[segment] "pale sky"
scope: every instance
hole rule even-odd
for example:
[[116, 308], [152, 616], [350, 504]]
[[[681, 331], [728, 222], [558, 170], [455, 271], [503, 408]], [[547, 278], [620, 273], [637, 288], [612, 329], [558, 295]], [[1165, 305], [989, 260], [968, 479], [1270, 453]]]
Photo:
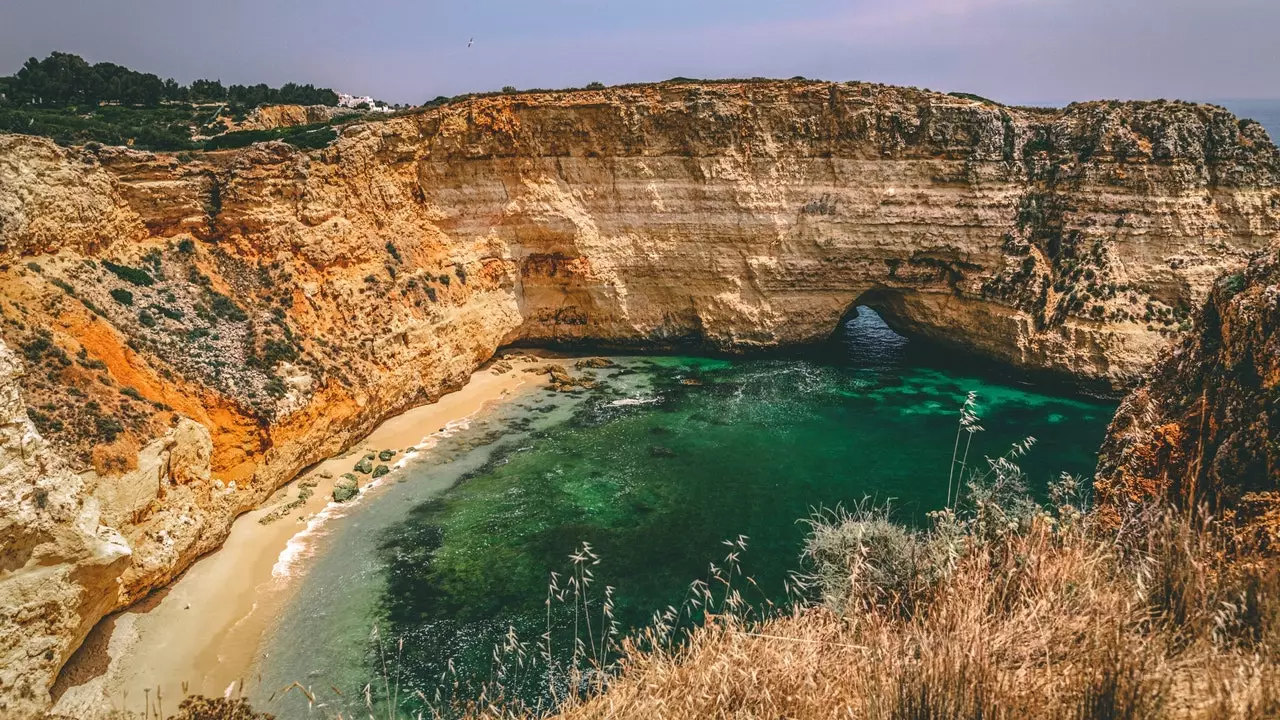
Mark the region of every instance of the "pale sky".
[[233, 83], [310, 83], [393, 102], [420, 103], [436, 96], [513, 87], [559, 87], [660, 80], [672, 77], [808, 77], [835, 80], [864, 80], [976, 93], [1014, 104], [1055, 104], [1094, 98], [1280, 98], [1280, 0], [643, 0], [361, 0], [0, 0], [0, 74], [14, 73], [26, 58], [60, 50], [188, 82], [201, 76]]

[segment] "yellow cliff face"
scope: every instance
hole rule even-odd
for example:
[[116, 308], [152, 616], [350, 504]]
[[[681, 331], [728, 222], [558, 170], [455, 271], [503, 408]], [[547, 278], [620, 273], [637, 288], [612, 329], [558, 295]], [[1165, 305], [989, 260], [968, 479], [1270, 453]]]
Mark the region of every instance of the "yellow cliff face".
[[[688, 345], [733, 351], [821, 341], [856, 303], [875, 306], [898, 330], [1014, 366], [1122, 386], [1142, 371], [1224, 271], [1280, 237], [1280, 159], [1264, 132], [1215, 108], [1172, 103], [1078, 105], [1060, 112], [1017, 110], [950, 96], [873, 85], [782, 82], [737, 84], [679, 84], [472, 99], [409, 116], [349, 126], [329, 148], [304, 153], [279, 142], [188, 157], [111, 148], [63, 149], [41, 139], [0, 135], [0, 335], [9, 350], [0, 388], [9, 398], [0, 483], [4, 562], [0, 566], [0, 668], [0, 712], [26, 714], [44, 706], [55, 673], [97, 619], [165, 583], [224, 538], [231, 520], [313, 461], [341, 450], [390, 414], [441, 396], [506, 343], [599, 343], [647, 349]], [[49, 464], [31, 466], [16, 435], [36, 437]], [[37, 504], [40, 483], [61, 488], [57, 514]], [[63, 621], [37, 621], [50, 601]]]

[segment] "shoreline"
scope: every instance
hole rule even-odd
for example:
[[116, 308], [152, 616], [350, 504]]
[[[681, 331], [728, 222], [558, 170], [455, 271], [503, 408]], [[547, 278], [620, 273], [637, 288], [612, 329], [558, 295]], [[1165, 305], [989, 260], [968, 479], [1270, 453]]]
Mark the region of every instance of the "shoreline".
[[[325, 524], [340, 518], [419, 454], [430, 450], [434, 437], [465, 426], [471, 418], [533, 386], [537, 376], [527, 372], [531, 362], [517, 360], [498, 372], [496, 357], [475, 370], [463, 388], [383, 421], [368, 435], [342, 453], [315, 464], [275, 491], [265, 503], [235, 519], [224, 545], [196, 562], [174, 581], [131, 606], [103, 619], [92, 631], [60, 675], [53, 712], [76, 717], [96, 717], [115, 711], [142, 709], [145, 705], [171, 712], [186, 695], [235, 696], [259, 684], [254, 673], [265, 636], [296, 588], [297, 565], [305, 563]], [[344, 504], [332, 503], [333, 485], [364, 453], [395, 449], [391, 474], [375, 479], [360, 475], [361, 494]], [[258, 522], [296, 496], [303, 481], [315, 481], [314, 493], [289, 514], [265, 525]], [[517, 351], [541, 362], [543, 358]]]

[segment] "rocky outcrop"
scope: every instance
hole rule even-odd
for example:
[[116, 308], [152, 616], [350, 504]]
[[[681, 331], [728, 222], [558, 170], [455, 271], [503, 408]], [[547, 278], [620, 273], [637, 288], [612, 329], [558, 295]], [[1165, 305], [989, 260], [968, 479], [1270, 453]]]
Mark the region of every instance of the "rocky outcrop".
[[0, 575], [0, 709], [6, 717], [27, 717], [47, 708], [49, 683], [91, 627], [106, 613], [119, 606], [117, 582], [130, 563], [131, 547], [114, 528], [103, 523], [97, 502], [82, 479], [73, 474], [34, 429], [20, 391], [22, 363], [8, 348], [0, 344]]
[[[223, 541], [233, 516], [257, 504], [306, 465], [349, 446], [383, 418], [453, 389], [501, 346], [515, 342], [755, 350], [823, 341], [858, 303], [872, 306], [901, 331], [1009, 364], [1119, 386], [1136, 376], [1188, 322], [1217, 277], [1280, 234], [1280, 158], [1262, 130], [1218, 108], [1180, 103], [1086, 103], [1058, 111], [1031, 111], [910, 89], [797, 81], [653, 86], [476, 98], [412, 115], [348, 126], [329, 148], [304, 153], [280, 142], [192, 156], [144, 153], [120, 148], [64, 149], [31, 137], [0, 137], [0, 337], [24, 359], [29, 372], [12, 377], [27, 418], [65, 469], [69, 501], [99, 508], [131, 553], [104, 565], [82, 550], [22, 562], [71, 579], [56, 593], [72, 621], [44, 627], [24, 613], [0, 617], [17, 668], [35, 698], [95, 618], [144, 596]], [[0, 607], [22, 607], [20, 587], [0, 573]], [[18, 707], [13, 684], [0, 687], [0, 714]], [[80, 516], [68, 509], [58, 521], [67, 533]], [[12, 532], [45, 521], [23, 515]]]
[[260, 106], [251, 111], [245, 119], [229, 126], [227, 131], [260, 130], [270, 130], [286, 127], [292, 127], [327, 122], [345, 115], [359, 114], [355, 110], [343, 107], [319, 105], [299, 105], [285, 104]]
[[1259, 536], [1272, 547], [1280, 547], [1280, 252], [1264, 253], [1243, 272], [1228, 274], [1217, 283], [1192, 332], [1166, 354], [1147, 379], [1125, 399], [1113, 421], [1100, 456], [1097, 488], [1101, 505], [1117, 515], [1156, 499], [1167, 499], [1183, 507], [1205, 506], [1239, 525], [1244, 535]]

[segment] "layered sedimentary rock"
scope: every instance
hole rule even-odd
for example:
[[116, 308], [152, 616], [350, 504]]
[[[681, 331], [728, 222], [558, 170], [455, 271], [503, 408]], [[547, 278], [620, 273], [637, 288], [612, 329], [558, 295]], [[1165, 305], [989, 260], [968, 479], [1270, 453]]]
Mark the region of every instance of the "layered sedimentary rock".
[[[1019, 367], [1120, 386], [1136, 376], [1189, 321], [1217, 277], [1280, 234], [1280, 158], [1261, 128], [1213, 107], [1174, 103], [1088, 103], [1057, 111], [1018, 110], [967, 98], [872, 85], [798, 82], [712, 84], [677, 83], [607, 90], [475, 98], [410, 116], [348, 126], [329, 148], [304, 153], [280, 142], [188, 157], [115, 148], [65, 149], [28, 137], [0, 136], [0, 335], [27, 368], [4, 375], [3, 389], [25, 406], [26, 421], [62, 469], [6, 475], [0, 510], [12, 537], [43, 524], [71, 535], [35, 554], [11, 553], [7, 536], [0, 578], [0, 629], [7, 638], [0, 713], [29, 713], [94, 620], [161, 585], [223, 540], [233, 516], [256, 504], [307, 464], [345, 447], [383, 418], [453, 388], [503, 344], [592, 342], [651, 349], [684, 345], [737, 352], [822, 341], [857, 303], [876, 307], [898, 330]], [[67, 580], [50, 597], [67, 621], [41, 626], [39, 604], [23, 587], [55, 571]], [[63, 477], [69, 504], [56, 515], [36, 504], [35, 485]], [[90, 536], [122, 539], [120, 558], [90, 549]], [[5, 463], [26, 456], [6, 444]]]
[[1155, 500], [1165, 499], [1185, 508], [1207, 505], [1211, 511], [1237, 523], [1243, 535], [1280, 548], [1280, 253], [1270, 252], [1258, 257], [1246, 271], [1228, 274], [1217, 283], [1192, 332], [1168, 351], [1150, 374], [1122, 403], [1100, 454], [1098, 492], [1102, 506], [1117, 515]]

